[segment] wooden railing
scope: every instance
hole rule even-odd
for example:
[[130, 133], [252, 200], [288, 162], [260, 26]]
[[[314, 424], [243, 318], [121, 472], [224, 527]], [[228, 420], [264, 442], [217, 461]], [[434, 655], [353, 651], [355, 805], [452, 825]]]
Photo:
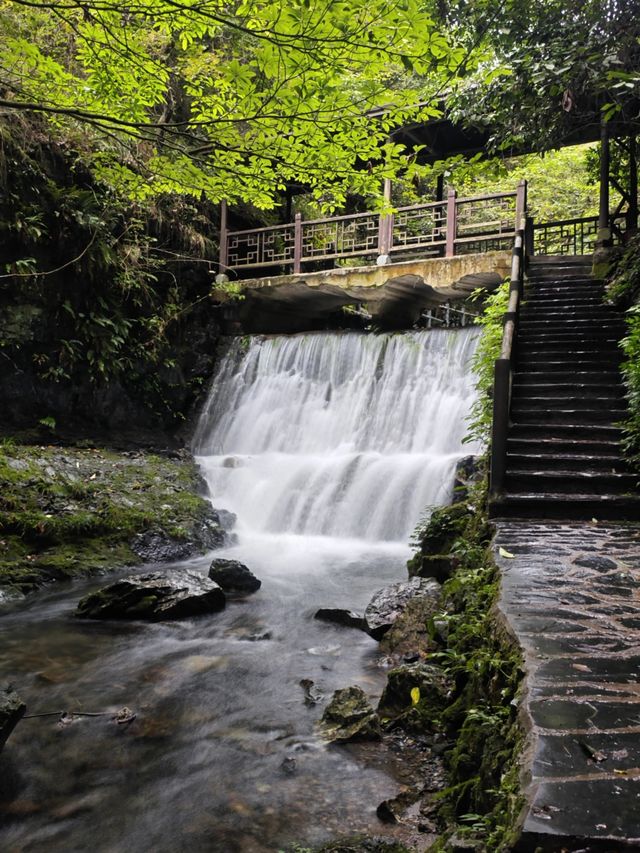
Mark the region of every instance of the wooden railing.
[[507, 463], [507, 443], [511, 406], [512, 383], [516, 348], [520, 304], [523, 297], [525, 252], [524, 229], [519, 229], [516, 235], [512, 258], [511, 274], [508, 309], [504, 317], [504, 325], [500, 357], [495, 360], [493, 394], [493, 414], [490, 453], [490, 494], [496, 497], [503, 489]]
[[516, 225], [526, 212], [526, 182], [521, 182], [516, 191], [459, 199], [451, 189], [446, 200], [414, 205], [398, 208], [393, 214], [385, 215], [369, 212], [305, 221], [298, 213], [293, 223], [262, 228], [231, 231], [227, 229], [225, 207], [221, 218], [220, 265], [222, 271], [279, 267], [288, 272], [301, 272], [304, 265], [354, 258], [387, 258], [416, 255], [423, 257], [436, 255], [450, 257], [455, 255], [506, 247], [511, 244], [516, 232]]

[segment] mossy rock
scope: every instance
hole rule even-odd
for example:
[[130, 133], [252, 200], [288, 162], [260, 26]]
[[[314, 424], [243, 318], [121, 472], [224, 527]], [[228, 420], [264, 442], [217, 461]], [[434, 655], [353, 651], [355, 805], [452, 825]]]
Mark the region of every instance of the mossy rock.
[[[419, 716], [433, 718], [450, 702], [454, 687], [453, 682], [440, 667], [421, 662], [413, 664], [405, 664], [390, 671], [377, 710], [380, 717], [395, 718], [419, 705]], [[412, 695], [412, 691], [418, 691]]]
[[434, 509], [424, 529], [418, 535], [420, 553], [426, 555], [440, 555], [449, 553], [458, 536], [463, 532], [473, 512], [469, 505], [465, 502], [459, 502], [446, 506]]
[[342, 743], [354, 740], [367, 740], [378, 739], [382, 736], [379, 721], [362, 688], [355, 686], [336, 690], [329, 704], [323, 714], [320, 726], [320, 730], [324, 737], [331, 742]]

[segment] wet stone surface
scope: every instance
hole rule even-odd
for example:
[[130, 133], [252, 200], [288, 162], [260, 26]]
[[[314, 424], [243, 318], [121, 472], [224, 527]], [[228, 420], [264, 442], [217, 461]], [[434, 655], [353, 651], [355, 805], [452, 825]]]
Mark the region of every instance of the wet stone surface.
[[523, 647], [526, 665], [526, 688], [523, 711], [531, 728], [526, 770], [532, 776], [526, 792], [529, 805], [519, 849], [558, 849], [640, 849], [640, 525], [634, 524], [498, 521], [494, 553], [502, 574], [501, 608]]

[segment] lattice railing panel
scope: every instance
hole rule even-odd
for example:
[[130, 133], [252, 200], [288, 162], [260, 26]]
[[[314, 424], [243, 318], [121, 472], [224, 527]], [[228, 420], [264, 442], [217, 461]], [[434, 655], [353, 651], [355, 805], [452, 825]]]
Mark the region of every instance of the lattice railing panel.
[[357, 214], [352, 216], [302, 222], [302, 235], [301, 256], [303, 261], [319, 258], [336, 258], [342, 256], [354, 256], [360, 254], [376, 253], [378, 249], [379, 229], [379, 215], [373, 214]]
[[516, 193], [489, 197], [458, 200], [456, 205], [457, 211], [457, 230], [456, 239], [463, 239], [483, 235], [514, 234], [516, 226]]
[[393, 221], [393, 237], [391, 251], [399, 251], [403, 249], [429, 247], [437, 245], [444, 245], [446, 240], [447, 212], [446, 203], [432, 205], [416, 206], [408, 208], [401, 208], [395, 213]]
[[249, 231], [229, 232], [227, 236], [227, 263], [230, 268], [239, 267], [254, 267], [294, 263], [295, 228], [293, 224], [282, 225]]

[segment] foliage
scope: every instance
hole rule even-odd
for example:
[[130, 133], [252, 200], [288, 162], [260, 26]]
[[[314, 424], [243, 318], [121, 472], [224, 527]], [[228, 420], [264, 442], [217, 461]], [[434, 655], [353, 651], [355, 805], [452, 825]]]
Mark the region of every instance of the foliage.
[[477, 398], [472, 407], [468, 420], [469, 425], [465, 441], [478, 441], [486, 446], [489, 442], [492, 420], [492, 400], [490, 395], [493, 386], [494, 364], [500, 354], [503, 326], [503, 318], [508, 306], [510, 282], [505, 282], [485, 299], [483, 313], [477, 317], [476, 323], [482, 327], [482, 334], [472, 360], [472, 369], [476, 376], [476, 386]]
[[457, 92], [454, 114], [469, 122], [491, 129], [493, 148], [507, 152], [511, 150], [549, 150], [578, 131], [595, 127], [596, 135], [600, 118], [618, 122], [626, 131], [638, 133], [639, 121], [635, 101], [640, 91], [639, 55], [640, 21], [635, 0], [586, 0], [569, 8], [563, 0], [507, 0], [503, 3], [486, 0], [461, 5], [444, 1], [451, 19], [461, 21], [464, 28], [475, 32], [482, 54], [476, 72], [463, 81]]
[[[261, 208], [272, 208], [285, 182], [303, 182], [330, 208], [342, 203], [347, 191], [366, 194], [379, 192], [382, 177], [415, 168], [411, 157], [388, 138], [392, 128], [409, 120], [421, 120], [437, 114], [437, 108], [424, 104], [425, 82], [433, 95], [454, 75], [464, 56], [464, 48], [442, 33], [425, 7], [414, 0], [389, 5], [385, 0], [301, 0], [250, 2], [236, 0], [139, 0], [135, 3], [97, 0], [0, 0], [0, 107], [8, 111], [29, 111], [44, 114], [105, 182], [137, 200], [168, 193], [205, 194], [210, 200], [249, 201]], [[410, 81], [422, 77], [420, 92]]]
[[595, 150], [594, 146], [574, 146], [537, 155], [529, 155], [512, 159], [495, 158], [478, 162], [474, 171], [467, 170], [461, 179], [455, 170], [451, 177], [460, 195], [468, 196], [501, 192], [512, 189], [523, 179], [528, 181], [528, 211], [536, 221], [546, 222], [573, 217], [591, 216], [598, 214], [598, 173], [594, 173], [591, 162], [591, 155]]
[[[94, 176], [49, 136], [43, 124], [27, 122], [9, 124], [0, 122], [0, 239], [0, 354], [18, 370], [36, 374], [38, 379], [77, 389], [88, 385], [85, 396], [117, 381], [125, 385], [133, 396], [169, 422], [178, 417], [183, 402], [174, 400], [170, 385], [176, 359], [176, 346], [187, 319], [192, 322], [199, 303], [210, 300], [212, 258], [217, 250], [210, 238], [212, 210], [185, 197], [165, 197], [141, 204], [122, 199], [95, 180]], [[184, 377], [191, 394], [197, 392], [202, 376]]]
[[624, 251], [614, 264], [607, 283], [607, 298], [619, 308], [626, 310], [626, 334], [621, 343], [625, 356], [622, 366], [623, 377], [626, 388], [629, 414], [624, 424], [625, 438], [624, 442], [627, 453], [636, 466], [640, 468], [640, 237], [635, 236], [629, 242]]

